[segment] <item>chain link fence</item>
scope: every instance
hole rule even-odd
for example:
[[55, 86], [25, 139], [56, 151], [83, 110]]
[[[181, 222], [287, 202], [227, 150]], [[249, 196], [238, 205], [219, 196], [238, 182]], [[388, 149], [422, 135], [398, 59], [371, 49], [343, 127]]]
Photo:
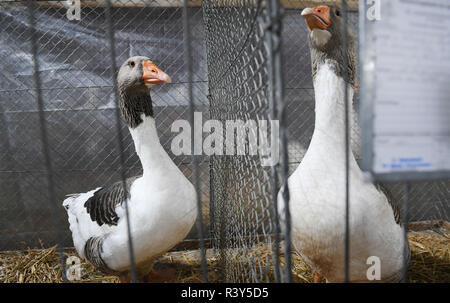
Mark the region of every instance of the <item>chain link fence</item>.
[[[248, 282], [257, 281], [267, 281], [271, 279], [270, 270], [275, 264], [274, 253], [266, 253], [272, 251], [271, 239], [274, 229], [272, 195], [273, 189], [271, 169], [262, 167], [259, 156], [213, 156], [211, 162], [212, 170], [211, 175], [212, 213], [214, 246], [219, 250], [219, 258], [223, 275], [223, 280]], [[211, 118], [221, 121], [223, 126], [228, 121], [269, 120], [268, 87], [268, 56], [265, 47], [265, 36], [264, 23], [267, 16], [267, 10], [262, 1], [235, 2], [221, 1], [205, 1], [203, 5], [207, 50]]]
[[[221, 0], [189, 1], [190, 44], [192, 56], [191, 69], [186, 66], [184, 41], [183, 2], [178, 0], [136, 1], [112, 1], [116, 52], [118, 65], [131, 55], [147, 55], [172, 77], [173, 84], [155, 87], [152, 92], [156, 122], [161, 143], [175, 162], [194, 184], [192, 156], [175, 156], [170, 149], [172, 138], [177, 134], [170, 131], [172, 122], [178, 119], [189, 119], [189, 85], [191, 85], [196, 110], [202, 113], [203, 119], [255, 121], [270, 120], [277, 105], [271, 102], [273, 58], [268, 44], [274, 19], [270, 17], [269, 0], [226, 1]], [[53, 168], [56, 201], [63, 201], [65, 194], [82, 192], [120, 180], [120, 152], [117, 148], [117, 137], [109, 44], [104, 1], [81, 1], [81, 20], [68, 20], [66, 1], [38, 1], [36, 11], [37, 58], [40, 66], [41, 92], [48, 131], [48, 146]], [[0, 224], [0, 251], [52, 245], [58, 242], [58, 233], [62, 233], [62, 246], [73, 246], [65, 212], [61, 206], [53, 204], [48, 192], [47, 176], [41, 139], [30, 43], [30, 24], [26, 1], [0, 1], [0, 140]], [[286, 261], [280, 246], [284, 240], [276, 219], [275, 197], [285, 177], [278, 167], [263, 167], [259, 156], [199, 156], [198, 178], [203, 208], [203, 222], [210, 235], [220, 263], [221, 280], [234, 282], [287, 281], [290, 268], [283, 267]], [[288, 163], [289, 173], [293, 172], [304, 156], [314, 129], [314, 92], [312, 84], [310, 55], [307, 40], [307, 28], [300, 14], [304, 7], [314, 5], [316, 1], [285, 0], [280, 2], [283, 8], [281, 38], [283, 86], [286, 115]], [[410, 221], [450, 220], [450, 181], [412, 182], [409, 194]], [[140, 175], [141, 169], [128, 129], [122, 123], [126, 176]], [[358, 34], [357, 1], [349, 1], [349, 22], [354, 35]], [[352, 148], [359, 161], [360, 140], [357, 114], [352, 125]], [[404, 201], [404, 183], [388, 183], [388, 187], [398, 202]], [[197, 232], [195, 228], [187, 238], [197, 238]], [[358, 113], [358, 95], [355, 95], [354, 108]]]

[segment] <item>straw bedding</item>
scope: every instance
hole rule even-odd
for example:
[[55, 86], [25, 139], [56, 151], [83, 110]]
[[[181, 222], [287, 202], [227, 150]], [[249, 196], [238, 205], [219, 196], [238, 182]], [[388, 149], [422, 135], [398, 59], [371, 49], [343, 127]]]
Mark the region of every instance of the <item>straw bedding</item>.
[[[421, 225], [410, 225], [410, 230], [408, 237], [412, 252], [411, 261], [408, 271], [409, 282], [423, 283], [436, 282], [450, 283], [450, 223], [440, 221], [434, 224], [433, 230], [427, 230]], [[21, 251], [0, 252], [0, 282], [17, 282], [22, 283], [45, 282], [62, 282], [61, 268], [60, 261], [56, 246], [48, 248], [32, 249]], [[155, 272], [172, 272], [171, 277], [159, 281], [156, 275], [155, 282], [202, 282], [199, 252], [196, 250], [186, 251], [170, 252], [158, 259], [154, 267]], [[120, 282], [118, 277], [105, 275], [98, 271], [89, 264], [82, 260], [81, 280], [72, 282], [97, 282], [115, 283]], [[292, 271], [295, 282], [304, 283], [309, 283], [313, 281], [313, 273], [298, 255], [293, 254], [293, 262]], [[214, 254], [212, 249], [208, 249], [207, 254], [209, 278], [210, 282], [220, 282], [220, 263]], [[256, 251], [262, 256], [270, 253], [270, 248], [266, 247], [259, 247]], [[64, 260], [70, 256], [76, 256], [76, 252], [72, 249], [65, 249], [64, 254]], [[269, 268], [269, 276], [273, 277], [273, 272]], [[281, 264], [285, 258], [281, 253]], [[260, 260], [266, 259], [261, 256]]]

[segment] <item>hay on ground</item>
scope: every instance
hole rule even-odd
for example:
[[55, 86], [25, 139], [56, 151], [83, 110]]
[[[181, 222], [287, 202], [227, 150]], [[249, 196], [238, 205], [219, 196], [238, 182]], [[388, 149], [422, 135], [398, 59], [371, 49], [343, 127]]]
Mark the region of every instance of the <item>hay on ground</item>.
[[[449, 224], [445, 222], [429, 230], [423, 230], [419, 228], [409, 233], [408, 237], [411, 249], [411, 260], [408, 272], [409, 282], [421, 283], [450, 282], [450, 231]], [[46, 282], [62, 282], [61, 266], [59, 255], [55, 246], [49, 248], [35, 249], [29, 249], [25, 251], [0, 252], [0, 282], [17, 282], [21, 283]], [[171, 271], [175, 274], [167, 282], [178, 282], [182, 283], [193, 282], [203, 282], [200, 261], [200, 255], [198, 250], [169, 252], [157, 260], [154, 267], [155, 271]], [[81, 264], [81, 280], [72, 282], [97, 282], [115, 283], [120, 282], [118, 277], [103, 274], [82, 259]], [[301, 258], [293, 253], [292, 271], [295, 282], [304, 283], [313, 282], [313, 273]], [[209, 282], [220, 282], [221, 272], [220, 263], [214, 254], [212, 249], [207, 249], [207, 255]], [[261, 265], [268, 271], [270, 279], [273, 279], [273, 270], [269, 264], [265, 264], [263, 260], [271, 260], [266, 256], [272, 252], [270, 248], [266, 243], [254, 248], [253, 253], [259, 254]], [[78, 256], [73, 249], [65, 249], [64, 254], [64, 260], [71, 256]], [[282, 253], [279, 261], [284, 262], [284, 257]], [[246, 260], [237, 256], [240, 262]], [[244, 266], [240, 268], [249, 268], [248, 264]]]

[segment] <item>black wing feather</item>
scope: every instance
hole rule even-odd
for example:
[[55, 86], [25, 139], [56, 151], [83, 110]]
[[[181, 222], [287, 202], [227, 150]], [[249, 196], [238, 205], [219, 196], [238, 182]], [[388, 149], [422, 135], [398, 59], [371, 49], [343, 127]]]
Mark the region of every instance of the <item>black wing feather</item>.
[[130, 188], [132, 184], [139, 176], [133, 177], [126, 180], [126, 193], [124, 194], [124, 187], [122, 182], [117, 182], [110, 186], [105, 188], [102, 188], [95, 192], [94, 195], [87, 200], [84, 205], [88, 214], [90, 215], [92, 221], [94, 221], [101, 226], [104, 224], [110, 225], [118, 225], [119, 218], [115, 211], [116, 205], [121, 205], [124, 201], [124, 197], [130, 197]]
[[99, 237], [93, 237], [89, 238], [84, 247], [85, 257], [88, 261], [98, 269], [105, 273], [112, 273], [114, 274], [115, 272], [109, 268], [102, 258], [101, 255], [103, 251], [103, 238]]

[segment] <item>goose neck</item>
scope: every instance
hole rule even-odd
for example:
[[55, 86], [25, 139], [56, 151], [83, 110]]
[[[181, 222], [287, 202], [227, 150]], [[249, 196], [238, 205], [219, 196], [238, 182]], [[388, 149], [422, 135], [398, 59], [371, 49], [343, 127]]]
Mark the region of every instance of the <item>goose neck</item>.
[[142, 114], [140, 118], [142, 121], [136, 128], [128, 127], [132, 136], [137, 154], [141, 162], [145, 176], [148, 172], [157, 170], [164, 166], [167, 155], [159, 140], [156, 127], [155, 121], [153, 117]]
[[[314, 79], [315, 107], [315, 129], [336, 138], [345, 138], [345, 87], [346, 83], [342, 77], [338, 76], [330, 63], [326, 62], [320, 66]], [[353, 90], [352, 85], [347, 84], [347, 92], [349, 117], [349, 121], [351, 121]]]

